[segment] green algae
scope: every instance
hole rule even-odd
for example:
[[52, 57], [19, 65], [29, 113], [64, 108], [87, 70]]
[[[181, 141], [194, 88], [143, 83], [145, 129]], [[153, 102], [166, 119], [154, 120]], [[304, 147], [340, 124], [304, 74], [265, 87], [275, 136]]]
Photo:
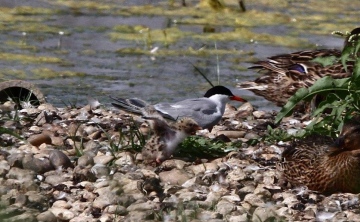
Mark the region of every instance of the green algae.
[[17, 54], [13, 53], [0, 52], [0, 60], [11, 61], [17, 61], [25, 64], [34, 63], [51, 63], [62, 64], [66, 64], [66, 62], [62, 59], [55, 57], [40, 56], [32, 55]]
[[44, 78], [48, 79], [57, 78], [76, 77], [82, 77], [86, 76], [86, 74], [81, 72], [76, 72], [68, 70], [64, 71], [56, 71], [52, 69], [43, 67], [44, 68], [39, 68], [33, 69], [30, 71], [34, 74], [33, 78], [36, 79], [44, 79]]
[[289, 47], [311, 47], [307, 40], [289, 36], [279, 36], [271, 35], [267, 33], [259, 33], [253, 32], [248, 29], [244, 28], [239, 28], [231, 32], [219, 33], [209, 33], [205, 35], [201, 34], [192, 36], [196, 38], [206, 41], [236, 41], [255, 42], [263, 44], [267, 44], [278, 45]]
[[108, 33], [112, 41], [123, 40], [134, 40], [139, 42], [143, 42], [146, 45], [150, 47], [153, 42], [160, 42], [166, 45], [174, 43], [180, 39], [190, 36], [191, 33], [182, 31], [176, 27], [173, 27], [165, 29], [152, 29], [142, 26], [136, 26], [131, 29], [130, 27], [121, 29], [118, 25], [114, 30], [120, 30], [120, 32], [114, 32]]
[[235, 27], [252, 27], [268, 25], [284, 24], [289, 22], [291, 18], [287, 15], [271, 12], [266, 12], [255, 10], [251, 10], [244, 13], [207, 13], [200, 17], [193, 18], [187, 17], [176, 21], [177, 24], [200, 25], [207, 25]]
[[[39, 8], [29, 7], [21, 6], [23, 7], [8, 8], [4, 7], [0, 7], [0, 31], [14, 31], [34, 33], [57, 33], [61, 30], [56, 27], [47, 25], [42, 22], [48, 21], [47, 15], [51, 15], [57, 12], [53, 10], [43, 8]], [[43, 17], [39, 16], [33, 16], [36, 15], [43, 15]]]
[[26, 79], [27, 77], [26, 72], [23, 70], [22, 70], [11, 68], [0, 69], [0, 78], [5, 81], [5, 80], [16, 79]]
[[251, 55], [254, 53], [251, 51], [243, 51], [234, 49], [232, 50], [218, 49], [208, 48], [194, 49], [190, 47], [186, 49], [164, 49], [160, 48], [155, 52], [141, 48], [123, 48], [116, 51], [119, 54], [123, 55], [127, 54], [134, 55], [144, 55], [157, 57], [172, 56], [191, 56], [204, 57], [208, 57], [216, 55], [220, 56], [225, 55], [230, 55], [242, 57], [246, 58], [246, 56]]
[[[123, 40], [142, 42], [150, 49], [153, 42], [158, 42], [162, 43], [166, 46], [187, 37], [197, 39], [208, 42], [223, 41], [235, 41], [252, 42], [256, 41], [265, 44], [272, 44], [281, 46], [292, 47], [311, 47], [307, 40], [296, 37], [290, 36], [277, 36], [265, 33], [259, 33], [253, 32], [247, 28], [236, 28], [232, 31], [217, 33], [205, 33], [199, 34], [191, 32], [184, 32], [175, 27], [164, 29], [158, 29], [152, 30], [148, 28], [144, 28], [139, 31], [136, 29], [131, 29], [131, 27], [123, 27], [124, 32], [112, 32], [109, 34], [112, 41]], [[116, 30], [121, 30], [118, 26]]]
[[114, 8], [116, 8], [116, 4], [107, 4], [101, 1], [93, 1], [87, 0], [89, 1], [84, 0], [80, 1], [76, 0], [49, 0], [48, 3], [55, 5], [68, 7], [73, 10], [78, 10], [80, 11], [84, 9], [90, 10], [94, 10], [99, 12], [104, 11], [111, 10]]
[[40, 67], [40, 68], [31, 69], [30, 72], [24, 70], [16, 69], [5, 69], [0, 71], [0, 78], [3, 79], [7, 80], [12, 79], [20, 79], [35, 80], [48, 79], [65, 78], [78, 77], [82, 77], [86, 76], [86, 74], [81, 72], [76, 72], [68, 70], [60, 71], [56, 71], [52, 69], [44, 67]]
[[37, 47], [36, 46], [27, 44], [25, 39], [21, 41], [14, 41], [10, 40], [3, 43], [6, 45], [13, 48], [17, 48], [23, 50], [27, 50], [32, 52], [36, 52], [39, 51]]
[[16, 15], [51, 15], [56, 14], [56, 11], [52, 9], [46, 8], [35, 7], [25, 6], [19, 6], [9, 9], [9, 11], [10, 13]]

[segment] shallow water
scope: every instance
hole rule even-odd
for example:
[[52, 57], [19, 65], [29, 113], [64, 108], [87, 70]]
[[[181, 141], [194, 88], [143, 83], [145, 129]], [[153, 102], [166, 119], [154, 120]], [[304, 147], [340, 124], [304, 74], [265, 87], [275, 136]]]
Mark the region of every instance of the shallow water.
[[[236, 0], [225, 1], [227, 8], [217, 11], [201, 4], [197, 7], [199, 1], [187, 1], [188, 7], [182, 7], [179, 1], [161, 1], [143, 0], [139, 1], [113, 0], [103, 1], [100, 5], [97, 1], [1, 0], [0, 30], [0, 78], [4, 80], [13, 79], [23, 79], [37, 84], [46, 96], [48, 101], [58, 106], [74, 104], [85, 105], [88, 97], [95, 98], [107, 106], [110, 101], [109, 95], [123, 97], [138, 97], [152, 102], [180, 100], [189, 97], [200, 97], [210, 86], [199, 74], [194, 66], [200, 69], [215, 85], [219, 79], [221, 84], [229, 87], [234, 93], [244, 97], [263, 110], [279, 109], [259, 96], [254, 96], [251, 92], [234, 88], [237, 82], [255, 79], [258, 73], [248, 69], [252, 62], [272, 55], [292, 52], [298, 50], [318, 48], [341, 48], [343, 39], [330, 34], [333, 30], [348, 31], [357, 26], [357, 19], [360, 13], [360, 3], [355, 2], [349, 5], [347, 1], [332, 0], [323, 5], [315, 0], [298, 3], [291, 1], [245, 1], [248, 11], [244, 13], [238, 11]], [[203, 33], [206, 26], [211, 33]], [[157, 47], [156, 53], [149, 53]], [[219, 66], [219, 77], [217, 72]]]

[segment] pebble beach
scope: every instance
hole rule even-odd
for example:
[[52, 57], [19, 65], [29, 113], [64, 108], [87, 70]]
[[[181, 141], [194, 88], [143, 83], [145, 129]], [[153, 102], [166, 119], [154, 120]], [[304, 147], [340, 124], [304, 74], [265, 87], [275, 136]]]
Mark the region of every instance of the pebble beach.
[[[174, 156], [157, 166], [146, 165], [142, 163], [141, 153], [121, 147], [121, 143], [132, 140], [120, 135], [119, 130], [124, 132], [135, 126], [144, 136], [152, 132], [141, 117], [131, 115], [122, 111], [96, 103], [79, 108], [58, 108], [46, 103], [36, 108], [32, 107], [19, 110], [12, 110], [11, 106], [2, 105], [2, 125], [0, 159], [0, 221], [47, 221], [87, 221], [91, 222], [120, 221], [294, 221], [360, 221], [358, 194], [340, 193], [326, 196], [302, 187], [284, 188], [279, 185], [280, 176], [275, 167], [289, 142], [273, 142], [261, 140], [267, 132], [267, 126], [272, 126], [276, 112], [256, 110], [249, 102], [239, 107], [227, 106], [223, 119], [210, 133], [206, 130], [198, 131], [198, 136], [210, 139], [221, 139], [228, 143], [239, 144], [236, 149], [216, 158], [205, 158], [201, 156], [186, 158]], [[306, 123], [299, 118], [289, 117], [284, 119], [278, 128], [291, 133], [305, 127]], [[256, 138], [259, 142], [254, 145], [248, 142]], [[134, 143], [140, 143], [135, 138]]]

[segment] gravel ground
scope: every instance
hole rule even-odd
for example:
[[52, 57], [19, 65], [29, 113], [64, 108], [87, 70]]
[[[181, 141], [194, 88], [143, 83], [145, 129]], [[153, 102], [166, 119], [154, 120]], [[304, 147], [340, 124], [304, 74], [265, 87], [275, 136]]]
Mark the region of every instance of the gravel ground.
[[[282, 152], [288, 144], [281, 142], [260, 142], [255, 145], [248, 145], [250, 140], [262, 138], [266, 133], [268, 125], [272, 126], [275, 113], [256, 110], [248, 103], [236, 109], [228, 105], [223, 121], [210, 132], [204, 131], [197, 132], [200, 136], [234, 142], [239, 142], [238, 149], [218, 158], [204, 158], [200, 156], [191, 159], [174, 157], [165, 161], [159, 166], [144, 165], [140, 154], [118, 146], [119, 141], [127, 141], [126, 136], [120, 136], [119, 129], [124, 132], [129, 131], [132, 118], [127, 114], [109, 107], [93, 107], [89, 105], [81, 108], [57, 108], [45, 103], [37, 108], [23, 109], [17, 112], [11, 110], [11, 106], [1, 105], [2, 127], [0, 137], [0, 221], [73, 221], [206, 221], [210, 222], [221, 221], [360, 221], [358, 194], [341, 193], [325, 196], [302, 187], [286, 188], [280, 186], [280, 176], [276, 169], [276, 164], [280, 160]], [[291, 133], [304, 127], [305, 123], [299, 118], [290, 117], [283, 120], [279, 128]], [[146, 134], [150, 131], [146, 124], [139, 117], [134, 117], [141, 133]], [[15, 132], [23, 138], [17, 137], [10, 132]]]

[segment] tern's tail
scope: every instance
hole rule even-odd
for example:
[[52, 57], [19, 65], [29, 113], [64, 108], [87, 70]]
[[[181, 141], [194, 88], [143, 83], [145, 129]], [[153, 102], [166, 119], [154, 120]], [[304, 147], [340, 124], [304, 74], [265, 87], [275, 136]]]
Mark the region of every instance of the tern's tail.
[[127, 99], [119, 98], [115, 98], [111, 96], [109, 97], [117, 102], [118, 103], [112, 103], [113, 106], [119, 109], [129, 112], [137, 114], [143, 114], [143, 112], [144, 108], [148, 106], [149, 104], [146, 102], [140, 99], [136, 98]]

